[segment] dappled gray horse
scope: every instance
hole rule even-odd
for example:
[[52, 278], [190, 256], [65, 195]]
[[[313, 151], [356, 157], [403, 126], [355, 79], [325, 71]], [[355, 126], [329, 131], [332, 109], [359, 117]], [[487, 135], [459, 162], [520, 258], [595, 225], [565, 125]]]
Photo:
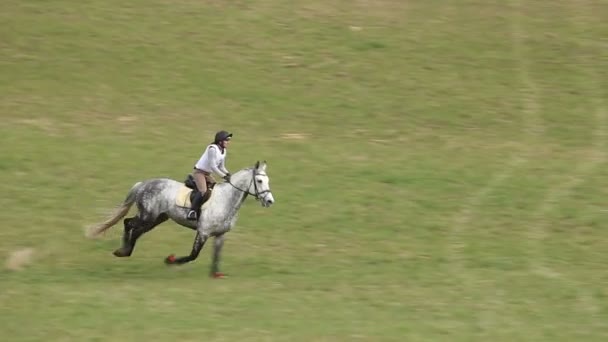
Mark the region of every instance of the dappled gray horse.
[[258, 161], [253, 168], [246, 168], [235, 173], [228, 182], [215, 185], [210, 198], [202, 207], [198, 221], [191, 221], [186, 218], [189, 208], [187, 204], [180, 204], [180, 200], [189, 192], [184, 183], [165, 178], [145, 180], [137, 183], [132, 187], [124, 201], [107, 220], [92, 227], [89, 231], [89, 236], [97, 236], [114, 225], [121, 219], [126, 216], [131, 206], [135, 203], [139, 212], [133, 217], [124, 219], [124, 231], [121, 248], [113, 252], [118, 257], [129, 257], [133, 252], [137, 239], [160, 224], [170, 219], [185, 227], [196, 230], [196, 234], [191, 252], [188, 256], [177, 257], [170, 255], [165, 259], [165, 263], [172, 265], [182, 264], [195, 260], [209, 237], [214, 237], [214, 250], [210, 275], [216, 277], [223, 276], [219, 271], [219, 261], [225, 233], [231, 230], [238, 218], [238, 211], [248, 195], [254, 196], [260, 202], [263, 207], [270, 207], [275, 201], [270, 189], [270, 180], [266, 172], [267, 164]]

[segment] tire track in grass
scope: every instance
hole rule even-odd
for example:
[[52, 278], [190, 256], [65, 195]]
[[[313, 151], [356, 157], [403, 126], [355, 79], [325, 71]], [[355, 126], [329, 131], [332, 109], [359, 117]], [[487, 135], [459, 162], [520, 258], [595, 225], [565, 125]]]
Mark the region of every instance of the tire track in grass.
[[[607, 114], [601, 96], [591, 96], [595, 110], [594, 119], [596, 123], [595, 128], [592, 133], [592, 148], [590, 154], [583, 160], [569, 173], [564, 181], [550, 189], [536, 211], [536, 216], [532, 221], [530, 232], [527, 240], [530, 245], [530, 250], [535, 253], [530, 260], [530, 267], [532, 272], [550, 278], [556, 278], [562, 276], [557, 272], [550, 269], [544, 262], [545, 256], [542, 250], [542, 241], [548, 237], [547, 228], [549, 221], [544, 218], [554, 210], [562, 200], [568, 197], [574, 188], [583, 182], [598, 167], [606, 161], [606, 154], [604, 151], [606, 147], [606, 124]], [[595, 89], [601, 89], [600, 81], [596, 75], [597, 72], [590, 71], [584, 66], [594, 62], [583, 58], [583, 60], [579, 60], [582, 72], [586, 75], [589, 81], [584, 93], [593, 94]], [[576, 3], [573, 10], [575, 11], [592, 7], [588, 5], [584, 6], [579, 3]], [[580, 29], [581, 23], [574, 18], [575, 25]]]
[[[487, 183], [465, 199], [464, 203], [453, 219], [448, 238], [448, 258], [450, 262], [452, 271], [465, 282], [471, 281], [470, 276], [466, 274], [463, 260], [466, 243], [461, 236], [465, 228], [477, 214], [480, 206], [484, 204], [490, 194], [507, 180], [512, 177], [514, 173], [531, 159], [533, 151], [531, 147], [535, 145], [543, 134], [545, 129], [544, 124], [540, 116], [541, 107], [538, 101], [538, 88], [530, 76], [528, 70], [528, 65], [523, 52], [523, 37], [520, 21], [514, 19], [511, 23], [511, 36], [513, 44], [513, 56], [519, 63], [519, 77], [525, 90], [521, 96], [523, 108], [521, 114], [522, 126], [522, 134], [526, 142], [521, 149], [513, 152], [506, 166], [499, 172], [492, 175]], [[519, 13], [512, 14], [517, 17]]]
[[[608, 134], [606, 126], [608, 119], [608, 112], [603, 94], [601, 91], [602, 87], [601, 81], [598, 75], [602, 69], [594, 66], [594, 70], [587, 69], [588, 78], [592, 81], [586, 84], [590, 85], [589, 89], [592, 94], [594, 90], [599, 89], [599, 94], [592, 98], [596, 112], [596, 116], [598, 124], [596, 139], [596, 149], [600, 154], [601, 160], [597, 162], [600, 164], [605, 163], [608, 156], [605, 151], [607, 147], [607, 136]], [[579, 296], [585, 308], [590, 314], [594, 315], [600, 312], [600, 308], [596, 304], [596, 299], [592, 292], [586, 289], [585, 284], [576, 278], [572, 279], [576, 286], [579, 292]], [[590, 2], [585, 6], [579, 8], [585, 8], [588, 16], [593, 19], [591, 25], [598, 24], [602, 22], [601, 16], [593, 11], [592, 3]], [[602, 45], [598, 43], [595, 49], [599, 50], [598, 56], [608, 56], [608, 45]], [[600, 319], [597, 324], [599, 328], [604, 326], [604, 322]], [[592, 61], [584, 59], [585, 63], [591, 65]], [[586, 41], [581, 41], [581, 45], [584, 46]], [[580, 23], [578, 20], [574, 22]]]
[[[478, 213], [479, 209], [493, 192], [507, 181], [533, 158], [534, 146], [540, 142], [545, 130], [545, 126], [540, 114], [542, 109], [538, 99], [538, 88], [529, 72], [529, 63], [524, 52], [524, 36], [520, 19], [520, 13], [521, 1], [516, 1], [515, 5], [518, 10], [510, 14], [512, 16], [510, 30], [514, 60], [518, 65], [518, 77], [523, 89], [519, 92], [522, 106], [521, 115], [522, 124], [521, 133], [525, 142], [520, 149], [513, 151], [508, 163], [501, 171], [492, 175], [487, 183], [464, 200], [464, 204], [454, 217], [448, 239], [448, 256], [453, 276], [461, 281], [464, 288], [469, 289], [475, 287], [475, 276], [467, 271], [464, 264], [466, 241], [463, 240], [462, 234]], [[501, 324], [500, 314], [497, 313], [504, 304], [505, 293], [501, 290], [495, 290], [491, 295], [483, 293], [482, 302], [487, 309], [481, 308], [477, 315], [477, 324], [487, 331], [493, 331], [497, 325]]]
[[[589, 82], [585, 82], [586, 88], [586, 92], [591, 99], [595, 112], [596, 128], [593, 133], [593, 148], [591, 161], [581, 167], [584, 175], [589, 176], [593, 174], [593, 171], [607, 161], [608, 156], [606, 152], [608, 132], [606, 126], [608, 118], [608, 113], [601, 89], [602, 85], [599, 76], [600, 68], [593, 66], [594, 59], [587, 56], [579, 59], [581, 71]], [[585, 4], [576, 3], [571, 10], [578, 15], [570, 18], [578, 32], [585, 32], [592, 31], [591, 27], [593, 27], [601, 22], [601, 18], [596, 15], [593, 10], [592, 4], [588, 2]], [[573, 284], [578, 294], [579, 301], [583, 310], [588, 312], [593, 317], [600, 312], [596, 299], [591, 290], [586, 289], [588, 285], [576, 277], [570, 276], [566, 276], [566, 280]], [[599, 44], [590, 46], [585, 39], [579, 38], [577, 45], [584, 48], [591, 48], [598, 50], [598, 56], [604, 56], [608, 55], [608, 47]], [[584, 25], [582, 23], [587, 21], [579, 20], [579, 17], [586, 17], [590, 19], [590, 24]], [[598, 328], [603, 326], [603, 321], [600, 319], [596, 324]], [[573, 180], [579, 180], [573, 186], [584, 180], [582, 176]], [[600, 93], [594, 94], [598, 89]]]

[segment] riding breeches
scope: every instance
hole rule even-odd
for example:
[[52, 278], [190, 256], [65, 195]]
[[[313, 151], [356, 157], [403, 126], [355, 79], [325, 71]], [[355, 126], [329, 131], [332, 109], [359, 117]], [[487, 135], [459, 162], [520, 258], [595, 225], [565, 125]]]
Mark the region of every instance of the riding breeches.
[[214, 184], [216, 183], [212, 176], [210, 174], [198, 169], [194, 169], [193, 173], [192, 174], [196, 184], [197, 188], [201, 194], [205, 194], [208, 190], [207, 183]]

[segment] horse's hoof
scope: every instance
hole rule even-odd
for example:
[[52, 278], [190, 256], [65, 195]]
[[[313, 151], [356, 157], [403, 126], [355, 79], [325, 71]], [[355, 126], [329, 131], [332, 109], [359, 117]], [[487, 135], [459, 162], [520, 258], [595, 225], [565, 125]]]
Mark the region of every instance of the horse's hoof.
[[174, 254], [173, 254], [169, 255], [169, 256], [165, 258], [165, 264], [166, 264], [170, 265], [175, 264], [176, 259]]
[[226, 277], [227, 276], [223, 273], [221, 272], [216, 272], [211, 275], [211, 276], [216, 279], [221, 279]]
[[112, 253], [117, 257], [127, 257], [131, 255], [124, 250], [125, 249], [120, 248], [116, 250]]

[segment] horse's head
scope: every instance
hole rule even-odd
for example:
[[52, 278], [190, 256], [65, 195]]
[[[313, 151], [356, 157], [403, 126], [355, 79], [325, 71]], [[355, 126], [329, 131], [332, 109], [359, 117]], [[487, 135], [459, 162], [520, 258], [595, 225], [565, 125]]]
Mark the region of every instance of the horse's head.
[[249, 190], [250, 194], [255, 194], [256, 198], [260, 200], [262, 207], [270, 207], [275, 201], [272, 193], [270, 187], [270, 179], [266, 172], [267, 164], [265, 160], [261, 163], [258, 161], [255, 165], [253, 172], [253, 180], [251, 183]]

